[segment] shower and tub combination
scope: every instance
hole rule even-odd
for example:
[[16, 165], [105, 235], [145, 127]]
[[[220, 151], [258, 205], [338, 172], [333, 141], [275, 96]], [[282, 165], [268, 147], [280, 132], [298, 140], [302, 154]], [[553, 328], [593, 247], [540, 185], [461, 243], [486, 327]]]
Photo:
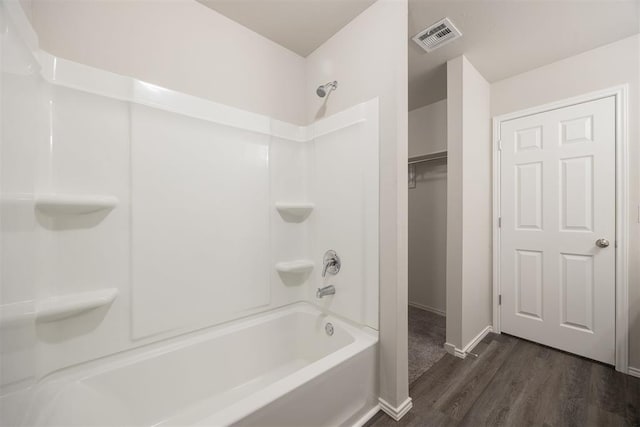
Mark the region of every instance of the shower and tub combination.
[[[9, 1], [0, 5], [2, 31], [1, 252], [2, 283], [0, 307], [0, 425], [356, 425], [377, 410], [378, 272], [378, 104], [376, 98], [302, 127], [52, 56], [38, 48], [38, 40], [17, 2]], [[335, 80], [317, 88], [317, 96], [325, 97], [339, 86]]]

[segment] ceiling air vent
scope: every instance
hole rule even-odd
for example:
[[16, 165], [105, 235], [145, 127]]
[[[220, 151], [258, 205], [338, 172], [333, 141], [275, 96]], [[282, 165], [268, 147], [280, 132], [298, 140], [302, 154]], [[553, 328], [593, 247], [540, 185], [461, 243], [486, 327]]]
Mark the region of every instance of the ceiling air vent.
[[430, 52], [448, 43], [453, 40], [462, 36], [462, 34], [453, 24], [449, 18], [444, 18], [419, 33], [413, 37], [413, 40], [426, 51]]

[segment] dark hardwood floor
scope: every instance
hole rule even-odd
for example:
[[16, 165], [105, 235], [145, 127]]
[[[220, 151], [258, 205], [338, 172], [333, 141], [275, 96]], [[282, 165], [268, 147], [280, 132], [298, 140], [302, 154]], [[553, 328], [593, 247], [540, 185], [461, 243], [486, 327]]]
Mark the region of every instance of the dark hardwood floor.
[[480, 355], [477, 359], [471, 356], [463, 360], [447, 354], [411, 385], [410, 394], [413, 400], [413, 409], [398, 423], [380, 411], [367, 423], [366, 427], [405, 426], [633, 426], [640, 426], [640, 379], [616, 372], [612, 367], [510, 336], [490, 334], [473, 351]]

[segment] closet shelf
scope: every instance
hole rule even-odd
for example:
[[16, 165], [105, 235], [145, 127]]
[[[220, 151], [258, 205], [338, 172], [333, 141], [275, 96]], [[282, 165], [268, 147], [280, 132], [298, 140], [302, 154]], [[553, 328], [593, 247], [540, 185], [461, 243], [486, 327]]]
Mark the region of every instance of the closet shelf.
[[441, 151], [439, 152], [434, 152], [429, 154], [418, 156], [413, 156], [408, 159], [408, 164], [411, 165], [428, 162], [440, 160], [447, 159], [448, 155], [447, 151]]
[[65, 319], [95, 309], [111, 304], [118, 295], [118, 289], [114, 288], [110, 288], [101, 290], [65, 295], [66, 296], [53, 297], [42, 300], [36, 304], [35, 317], [36, 321], [41, 322], [51, 322]]
[[294, 260], [296, 261], [281, 262], [277, 263], [275, 267], [278, 272], [283, 273], [308, 273], [312, 271], [314, 267], [313, 261], [307, 260]]
[[298, 202], [278, 202], [274, 204], [276, 208], [280, 214], [286, 221], [295, 222], [299, 222], [307, 218], [315, 207], [314, 203]]
[[67, 194], [42, 194], [35, 197], [35, 207], [40, 211], [49, 215], [78, 215], [87, 214], [103, 210], [108, 210], [113, 209], [118, 203], [117, 197], [106, 195], [89, 195]]

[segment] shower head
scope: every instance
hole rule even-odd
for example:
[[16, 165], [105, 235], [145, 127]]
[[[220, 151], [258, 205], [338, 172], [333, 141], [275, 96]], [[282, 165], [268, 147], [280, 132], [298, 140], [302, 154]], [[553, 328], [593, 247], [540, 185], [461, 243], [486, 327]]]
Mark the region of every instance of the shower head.
[[337, 89], [338, 83], [337, 81], [332, 81], [334, 82], [329, 82], [323, 85], [321, 85], [317, 88], [316, 93], [320, 98], [324, 97], [330, 93], [333, 90]]

